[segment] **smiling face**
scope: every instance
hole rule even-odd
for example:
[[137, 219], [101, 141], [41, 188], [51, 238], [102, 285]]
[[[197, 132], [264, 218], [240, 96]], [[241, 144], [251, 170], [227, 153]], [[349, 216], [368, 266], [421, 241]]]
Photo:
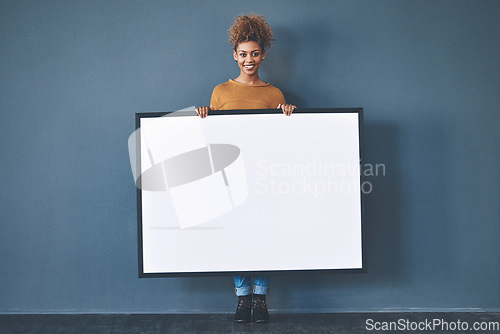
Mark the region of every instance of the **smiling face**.
[[257, 42], [253, 41], [249, 41], [238, 44], [237, 49], [233, 53], [234, 58], [237, 62], [242, 74], [245, 74], [251, 76], [257, 75], [261, 63], [265, 57], [265, 53]]

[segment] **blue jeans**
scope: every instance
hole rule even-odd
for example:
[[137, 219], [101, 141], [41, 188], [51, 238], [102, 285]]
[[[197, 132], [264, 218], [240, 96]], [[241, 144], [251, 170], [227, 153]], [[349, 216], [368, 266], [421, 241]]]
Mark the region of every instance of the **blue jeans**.
[[235, 290], [237, 296], [242, 296], [249, 295], [253, 292], [255, 294], [267, 295], [268, 291], [270, 276], [253, 276], [253, 290], [251, 287], [252, 280], [252, 276], [234, 276]]

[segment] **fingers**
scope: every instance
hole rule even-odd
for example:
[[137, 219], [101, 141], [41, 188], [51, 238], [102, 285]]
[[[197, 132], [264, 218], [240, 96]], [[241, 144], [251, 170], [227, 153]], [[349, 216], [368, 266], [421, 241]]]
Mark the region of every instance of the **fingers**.
[[202, 118], [206, 118], [208, 115], [208, 111], [210, 110], [214, 110], [212, 106], [208, 107], [206, 106], [202, 106], [204, 107], [199, 107], [195, 109], [197, 114]]
[[281, 105], [281, 108], [283, 112], [286, 116], [290, 116], [292, 112], [296, 109], [296, 106], [291, 104], [284, 104], [286, 105]]
[[[291, 104], [278, 104], [277, 110], [278, 109], [282, 109], [283, 113], [287, 116], [290, 116], [292, 113], [296, 108], [296, 106]], [[202, 118], [206, 118], [207, 117], [210, 110], [214, 110], [214, 108], [211, 104], [209, 108], [208, 106], [199, 107], [195, 109], [197, 114]]]

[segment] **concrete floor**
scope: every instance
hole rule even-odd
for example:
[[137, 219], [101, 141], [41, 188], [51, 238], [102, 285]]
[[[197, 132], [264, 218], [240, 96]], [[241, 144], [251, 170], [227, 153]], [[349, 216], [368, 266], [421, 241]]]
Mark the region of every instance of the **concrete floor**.
[[[500, 313], [358, 313], [343, 314], [271, 314], [271, 322], [266, 324], [235, 324], [232, 320], [232, 315], [195, 315], [151, 314], [48, 314], [0, 315], [0, 334], [31, 333], [65, 334], [138, 333], [150, 334], [157, 333], [283, 333], [291, 334], [296, 333], [347, 333], [351, 334], [364, 333], [476, 333], [500, 333]], [[480, 323], [484, 326], [490, 326], [490, 330], [472, 330], [473, 323]], [[385, 325], [389, 327], [391, 323], [406, 327], [382, 329]], [[436, 321], [436, 328], [424, 327], [427, 321], [428, 326]], [[421, 330], [411, 331], [412, 326], [421, 326]], [[470, 330], [463, 330], [466, 323]], [[446, 321], [448, 328], [443, 327]]]

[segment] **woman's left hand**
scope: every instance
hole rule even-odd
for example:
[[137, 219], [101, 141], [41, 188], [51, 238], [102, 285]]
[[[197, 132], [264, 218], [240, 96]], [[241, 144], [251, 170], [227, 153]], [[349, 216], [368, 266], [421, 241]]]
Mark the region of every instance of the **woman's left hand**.
[[277, 108], [278, 109], [280, 109], [281, 108], [283, 112], [286, 116], [290, 116], [293, 111], [296, 107], [295, 105], [289, 104], [279, 104]]

